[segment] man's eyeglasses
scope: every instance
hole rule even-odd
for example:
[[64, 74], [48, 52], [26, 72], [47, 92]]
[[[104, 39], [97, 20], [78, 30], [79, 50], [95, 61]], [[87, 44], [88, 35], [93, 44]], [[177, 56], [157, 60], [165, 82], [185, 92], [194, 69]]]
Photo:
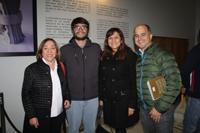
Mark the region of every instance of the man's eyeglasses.
[[85, 30], [89, 27], [88, 26], [84, 24], [78, 24], [74, 26], [74, 30], [81, 30], [79, 29]]

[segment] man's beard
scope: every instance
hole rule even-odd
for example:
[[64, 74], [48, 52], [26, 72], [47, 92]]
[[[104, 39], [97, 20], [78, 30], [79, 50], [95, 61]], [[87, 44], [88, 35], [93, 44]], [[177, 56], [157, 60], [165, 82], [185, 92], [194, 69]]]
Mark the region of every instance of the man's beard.
[[74, 38], [77, 40], [84, 40], [88, 38], [88, 34], [86, 34], [86, 35], [81, 37], [74, 35]]

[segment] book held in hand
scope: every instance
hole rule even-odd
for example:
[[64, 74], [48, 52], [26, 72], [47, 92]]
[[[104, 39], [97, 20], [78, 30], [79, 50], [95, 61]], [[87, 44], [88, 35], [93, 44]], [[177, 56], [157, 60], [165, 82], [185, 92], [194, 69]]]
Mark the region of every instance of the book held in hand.
[[158, 76], [154, 78], [147, 81], [147, 85], [149, 89], [152, 99], [155, 100], [159, 99], [165, 90], [166, 86], [166, 81], [164, 77], [162, 76]]

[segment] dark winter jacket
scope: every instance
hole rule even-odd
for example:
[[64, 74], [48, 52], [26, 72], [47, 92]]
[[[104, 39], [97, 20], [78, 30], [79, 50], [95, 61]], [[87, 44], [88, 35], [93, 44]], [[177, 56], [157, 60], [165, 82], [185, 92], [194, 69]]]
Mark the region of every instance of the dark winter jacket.
[[[181, 78], [179, 70], [174, 56], [170, 53], [163, 49], [159, 48], [157, 44], [153, 43], [145, 50], [143, 54], [138, 50], [137, 52], [139, 57], [138, 60], [136, 67], [137, 73], [137, 86], [139, 98], [139, 102], [141, 106], [144, 110], [149, 111], [154, 107], [157, 108], [155, 109], [161, 113], [162, 113], [166, 112], [176, 100], [178, 95], [179, 95], [181, 86]], [[147, 81], [153, 78], [157, 77], [158, 76], [162, 76], [165, 78], [166, 82], [166, 89], [161, 97], [157, 100], [153, 101], [148, 87], [147, 85]]]
[[72, 39], [68, 44], [61, 47], [61, 59], [64, 63], [67, 71], [67, 76], [68, 86], [70, 90], [72, 100], [86, 100], [98, 97], [98, 76], [99, 60], [101, 49], [99, 45], [95, 43], [93, 43], [88, 39], [86, 44], [84, 48], [80, 48], [73, 38]]
[[[137, 100], [136, 79], [136, 59], [137, 57], [129, 48], [127, 56], [124, 60], [119, 60], [117, 52], [114, 56], [107, 57], [101, 61], [100, 66], [99, 94], [99, 98], [103, 101], [103, 106], [104, 122], [109, 125], [115, 128], [125, 128], [137, 122], [139, 116], [138, 115]], [[129, 107], [135, 109], [135, 113], [132, 117], [128, 117], [128, 109]]]
[[[25, 112], [26, 117], [30, 119], [31, 118], [36, 117], [40, 119], [49, 118], [51, 113], [52, 93], [52, 84], [50, 70], [49, 66], [42, 61], [43, 60], [38, 60], [38, 61], [30, 65], [25, 69], [23, 85], [22, 90], [22, 100]], [[70, 100], [70, 95], [69, 91], [66, 87], [66, 82], [59, 63], [58, 62], [58, 67], [57, 71], [60, 79], [61, 85], [62, 90], [63, 100]]]
[[189, 53], [187, 57], [186, 61], [181, 70], [182, 82], [184, 86], [186, 89], [186, 93], [190, 96], [196, 98], [200, 98], [200, 44], [199, 44], [195, 46], [194, 46], [190, 52]]

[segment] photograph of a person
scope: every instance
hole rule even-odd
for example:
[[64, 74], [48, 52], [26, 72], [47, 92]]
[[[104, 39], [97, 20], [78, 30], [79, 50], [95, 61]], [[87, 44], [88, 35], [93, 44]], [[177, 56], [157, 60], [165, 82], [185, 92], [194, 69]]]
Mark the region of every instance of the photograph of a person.
[[33, 10], [34, 3], [34, 0], [0, 0], [0, 54], [1, 56], [20, 55], [35, 54], [36, 48], [36, 41], [34, 36], [36, 36], [34, 24], [34, 18], [33, 18], [35, 14]]

